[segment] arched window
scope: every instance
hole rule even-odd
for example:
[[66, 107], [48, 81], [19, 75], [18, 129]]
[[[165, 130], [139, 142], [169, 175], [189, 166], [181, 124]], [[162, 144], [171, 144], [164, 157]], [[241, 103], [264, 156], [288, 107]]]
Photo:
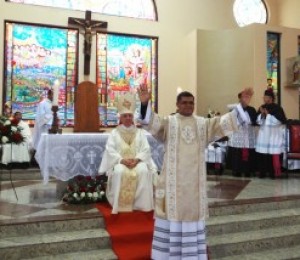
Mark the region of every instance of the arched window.
[[144, 19], [156, 21], [157, 17], [156, 6], [154, 0], [97, 0], [87, 0], [83, 1], [77, 0], [7, 0], [8, 2], [12, 2], [26, 4], [38, 5], [50, 7], [66, 8], [68, 9], [85, 11], [88, 10], [95, 12], [101, 13], [107, 15], [112, 15]]
[[235, 19], [238, 25], [241, 27], [255, 23], [259, 23], [266, 24], [267, 22], [268, 15], [266, 5], [264, 1], [262, 0], [235, 0], [233, 7], [233, 11]]

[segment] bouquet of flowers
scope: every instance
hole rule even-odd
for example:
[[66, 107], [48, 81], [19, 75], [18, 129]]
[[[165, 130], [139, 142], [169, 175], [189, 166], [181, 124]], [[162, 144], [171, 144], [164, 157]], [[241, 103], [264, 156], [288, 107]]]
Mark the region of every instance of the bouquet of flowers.
[[11, 120], [4, 116], [0, 116], [0, 142], [3, 144], [9, 143], [13, 143], [18, 144], [23, 142], [24, 140], [24, 138], [22, 134], [21, 133], [22, 127], [18, 126], [18, 121], [14, 119]]
[[106, 189], [107, 177], [103, 175], [97, 175], [96, 177], [79, 175], [68, 181], [67, 188], [65, 193], [63, 197], [63, 201], [72, 204], [83, 204], [99, 202], [107, 202], [105, 191]]

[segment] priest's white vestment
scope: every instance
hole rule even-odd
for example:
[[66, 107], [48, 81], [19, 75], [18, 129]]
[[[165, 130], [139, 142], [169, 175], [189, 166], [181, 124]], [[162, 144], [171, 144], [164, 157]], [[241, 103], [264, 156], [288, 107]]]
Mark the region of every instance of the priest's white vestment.
[[155, 227], [152, 251], [152, 259], [183, 259], [187, 257], [189, 259], [206, 259], [205, 228], [204, 220], [208, 215], [208, 209], [206, 189], [206, 175], [205, 148], [209, 141], [213, 140], [214, 136], [226, 136], [237, 130], [236, 113], [234, 111], [223, 116], [211, 119], [193, 116], [184, 116], [177, 114], [163, 118], [152, 112], [148, 105], [147, 114], [144, 123], [148, 121], [147, 118], [151, 118], [148, 127], [151, 134], [165, 143], [165, 148], [164, 162], [161, 174], [158, 176], [155, 194]]
[[47, 98], [44, 99], [44, 100], [39, 103], [36, 114], [35, 123], [33, 131], [33, 146], [36, 151], [42, 133], [47, 133], [51, 126], [52, 125], [53, 115], [52, 110], [51, 112], [52, 106], [52, 102]]
[[[109, 137], [106, 145], [106, 149], [103, 155], [101, 164], [99, 168], [99, 174], [107, 173], [108, 181], [106, 193], [108, 200], [112, 207], [112, 213], [115, 214], [119, 212], [136, 210], [149, 211], [153, 210], [154, 206], [153, 201], [153, 183], [157, 174], [157, 169], [151, 157], [151, 150], [147, 139], [145, 130], [136, 128], [135, 126], [131, 126], [127, 134], [125, 127], [121, 125], [112, 131]], [[139, 159], [140, 161], [135, 168], [131, 169], [120, 163], [122, 159], [127, 159], [132, 158]]]

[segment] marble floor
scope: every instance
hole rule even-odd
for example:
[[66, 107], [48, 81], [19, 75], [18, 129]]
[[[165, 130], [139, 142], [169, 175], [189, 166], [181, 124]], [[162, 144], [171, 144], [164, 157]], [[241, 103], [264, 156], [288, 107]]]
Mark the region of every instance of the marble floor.
[[[89, 213], [94, 214], [98, 212], [93, 204], [87, 205], [69, 205], [62, 202], [60, 198], [60, 194], [62, 183], [52, 179], [48, 184], [44, 184], [40, 178], [25, 180], [13, 180], [13, 184], [15, 188], [16, 194], [15, 194], [10, 181], [6, 180], [1, 180], [0, 201], [0, 223], [16, 222], [36, 219], [40, 219], [52, 217], [64, 217], [76, 214], [80, 215]], [[246, 200], [256, 202], [259, 200], [277, 198], [291, 196], [296, 196], [300, 198], [300, 172], [292, 172], [288, 179], [278, 179], [274, 180], [270, 179], [248, 178], [238, 178], [227, 175], [209, 175], [207, 185], [209, 204], [214, 205], [228, 203], [241, 203]]]

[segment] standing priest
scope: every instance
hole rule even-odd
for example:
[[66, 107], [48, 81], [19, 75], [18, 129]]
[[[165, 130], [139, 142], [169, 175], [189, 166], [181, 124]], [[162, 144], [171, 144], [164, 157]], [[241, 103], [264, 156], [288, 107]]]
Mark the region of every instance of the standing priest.
[[223, 116], [211, 119], [207, 119], [193, 115], [194, 109], [194, 96], [188, 92], [183, 92], [178, 95], [176, 104], [178, 109], [176, 114], [163, 118], [152, 112], [150, 101], [151, 95], [146, 86], [140, 86], [139, 90], [139, 94], [142, 105], [141, 112], [143, 120], [142, 123], [149, 123], [149, 130], [151, 134], [163, 141], [165, 145], [164, 165], [161, 173], [158, 177], [155, 194], [155, 226], [152, 250], [152, 259], [156, 260], [173, 259], [207, 259], [205, 236], [205, 219], [208, 215], [208, 209], [206, 189], [206, 175], [205, 148], [210, 140], [215, 136], [223, 136], [228, 135], [233, 131], [237, 129], [236, 120], [236, 112], [234, 111]]
[[154, 209], [153, 200], [153, 182], [157, 173], [156, 167], [152, 159], [150, 147], [146, 135], [146, 131], [142, 129], [138, 129], [134, 124], [135, 96], [129, 93], [119, 97], [118, 104], [118, 111], [120, 115], [120, 125], [112, 131], [108, 139], [105, 150], [99, 170], [100, 174], [106, 173], [108, 175], [107, 198], [112, 207], [112, 213], [115, 214], [119, 212], [130, 211], [135, 210], [150, 211]]
[[33, 146], [35, 150], [37, 149], [42, 133], [47, 133], [50, 128], [51, 128], [53, 117], [52, 109], [53, 91], [48, 89], [47, 93], [47, 97], [41, 101], [38, 105], [36, 114], [35, 123], [33, 131]]

